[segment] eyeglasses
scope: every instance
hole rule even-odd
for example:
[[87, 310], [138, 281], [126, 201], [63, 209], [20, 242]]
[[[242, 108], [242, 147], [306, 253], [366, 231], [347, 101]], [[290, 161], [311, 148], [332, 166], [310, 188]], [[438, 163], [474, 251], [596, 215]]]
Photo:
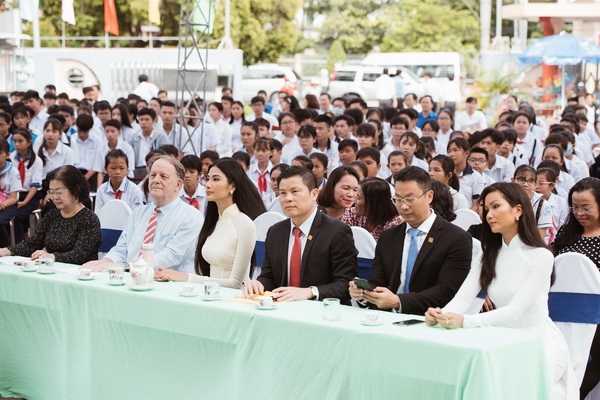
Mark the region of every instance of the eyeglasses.
[[60, 197], [67, 192], [67, 189], [61, 189], [57, 190], [48, 190], [48, 192], [47, 192], [50, 197]]
[[573, 213], [574, 214], [581, 212], [586, 214], [591, 212], [596, 206], [596, 205], [592, 206], [576, 207], [569, 207], [569, 211]]
[[469, 160], [468, 161], [475, 164], [483, 164], [487, 162], [487, 160], [485, 159], [481, 159], [469, 158]]
[[523, 177], [517, 177], [519, 178], [515, 178], [518, 183], [522, 184], [526, 184], [526, 183], [530, 186], [534, 185], [536, 182], [536, 180], [534, 179], [527, 179]]
[[391, 198], [392, 202], [398, 206], [402, 205], [403, 202], [410, 206], [414, 204], [418, 199], [424, 196], [427, 192], [424, 192], [423, 194], [417, 197], [411, 197], [401, 198], [397, 196], [394, 196]]

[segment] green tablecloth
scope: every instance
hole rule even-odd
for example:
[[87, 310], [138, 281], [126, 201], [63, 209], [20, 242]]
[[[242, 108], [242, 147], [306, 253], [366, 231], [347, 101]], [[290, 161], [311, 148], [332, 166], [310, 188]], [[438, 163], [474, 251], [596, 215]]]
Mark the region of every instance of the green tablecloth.
[[451, 331], [419, 325], [405, 327], [393, 326], [390, 322], [411, 318], [403, 314], [382, 313], [384, 325], [372, 327], [360, 325], [364, 310], [342, 306], [342, 320], [335, 322], [321, 320], [322, 303], [310, 301], [279, 304], [274, 311], [257, 310], [253, 305], [232, 302], [226, 299], [238, 295], [239, 291], [222, 289], [225, 301], [205, 302], [199, 297], [185, 298], [177, 295], [182, 283], [155, 281], [153, 291], [141, 292], [107, 285], [105, 274], [92, 281], [79, 281], [66, 272], [50, 275], [22, 272], [15, 266], [0, 265], [0, 396], [23, 396], [29, 400], [108, 399], [375, 399], [548, 399], [549, 382], [541, 338], [526, 332], [502, 328], [459, 329]]

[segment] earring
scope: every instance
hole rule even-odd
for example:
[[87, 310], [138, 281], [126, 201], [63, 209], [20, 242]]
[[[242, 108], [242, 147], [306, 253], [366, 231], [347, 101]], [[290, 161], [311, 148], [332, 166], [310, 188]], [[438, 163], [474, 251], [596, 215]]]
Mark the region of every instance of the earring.
[[233, 195], [234, 191], [232, 190], [228, 193], [231, 195]]
[[515, 216], [515, 221], [519, 221], [519, 216], [517, 216], [519, 215]]

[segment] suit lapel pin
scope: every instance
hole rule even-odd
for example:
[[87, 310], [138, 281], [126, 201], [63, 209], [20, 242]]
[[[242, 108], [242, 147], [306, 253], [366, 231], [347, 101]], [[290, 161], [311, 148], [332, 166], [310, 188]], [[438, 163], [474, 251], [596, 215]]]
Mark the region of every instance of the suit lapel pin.
[[430, 243], [430, 244], [434, 242], [434, 238], [432, 237], [428, 237], [428, 243]]
[[313, 236], [312, 235], [308, 235], [308, 240], [312, 240], [313, 238]]

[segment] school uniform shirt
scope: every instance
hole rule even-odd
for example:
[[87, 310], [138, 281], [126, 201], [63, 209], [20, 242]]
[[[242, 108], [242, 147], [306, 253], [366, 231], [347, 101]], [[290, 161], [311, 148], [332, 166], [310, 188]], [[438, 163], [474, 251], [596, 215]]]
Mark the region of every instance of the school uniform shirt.
[[[270, 126], [269, 131], [272, 135], [274, 127], [278, 128], [279, 127], [279, 123], [277, 119], [273, 116], [272, 115], [265, 112], [263, 112], [262, 117], [262, 118], [267, 120], [269, 122]], [[254, 122], [256, 118], [256, 114], [252, 113], [245, 118], [247, 122]]]
[[105, 147], [103, 141], [95, 136], [89, 135], [84, 141], [77, 135], [72, 137], [71, 148], [75, 156], [76, 161], [74, 165], [77, 168], [89, 171], [104, 172], [104, 156], [103, 151]]
[[563, 159], [569, 175], [571, 175], [575, 182], [577, 182], [586, 177], [589, 177], [589, 169], [583, 160], [579, 159], [580, 158], [574, 155], [573, 154], [573, 158], [570, 160], [566, 158]]
[[30, 158], [31, 154], [30, 153], [22, 160], [17, 151], [13, 151], [10, 155], [10, 158], [15, 168], [19, 169], [19, 164], [23, 162], [24, 175], [19, 174], [21, 181], [22, 191], [26, 192], [30, 190], [32, 187], [41, 188], [42, 184], [42, 176], [43, 164], [41, 159], [37, 155], [31, 167], [28, 168]]
[[[180, 192], [180, 197], [183, 202], [197, 209], [203, 214], [204, 215], [206, 211], [207, 202], [206, 197], [206, 188], [202, 185], [198, 184], [197, 188], [191, 197], [187, 195], [183, 186], [181, 187]], [[193, 204], [197, 202], [198, 208]]]
[[565, 223], [569, 213], [568, 203], [567, 200], [551, 192], [549, 199], [545, 201], [547, 201], [552, 211], [553, 218], [554, 222], [554, 226], [558, 229]]
[[[270, 183], [270, 172], [273, 167], [272, 163], [269, 161], [267, 166], [263, 172], [261, 172], [258, 166], [258, 163], [252, 164], [250, 165], [250, 169], [248, 170], [247, 175], [250, 179], [256, 186], [259, 190], [261, 197], [265, 195], [273, 192]], [[264, 187], [261, 188], [261, 186], [259, 183], [261, 175], [265, 177], [264, 183]]]
[[533, 166], [537, 165], [541, 161], [542, 157], [543, 149], [543, 144], [529, 131], [526, 136], [522, 139], [517, 138], [517, 142], [515, 148], [522, 154], [521, 158], [523, 159], [524, 163]]
[[49, 115], [46, 111], [42, 110], [39, 113], [32, 118], [29, 124], [29, 129], [39, 135], [43, 134], [44, 126], [45, 123], [49, 117]]
[[[61, 166], [68, 165], [74, 165], [76, 161], [75, 155], [72, 149], [61, 142], [58, 142], [57, 146], [52, 155], [49, 155], [46, 148], [43, 148], [43, 153], [46, 158], [46, 161], [42, 171], [42, 178], [45, 179], [48, 173]], [[39, 152], [34, 147], [34, 151], [36, 151], [36, 157]]]
[[480, 131], [488, 127], [486, 118], [484, 113], [479, 110], [475, 110], [473, 114], [468, 114], [467, 111], [464, 111], [457, 113], [454, 122], [454, 126], [455, 130], [460, 131], [467, 130], [471, 132]]
[[594, 163], [594, 157], [592, 148], [592, 144], [589, 139], [585, 134], [579, 133], [581, 134], [574, 134], [576, 147], [574, 153], [579, 157], [587, 163]]
[[421, 168], [428, 172], [429, 170], [429, 166], [426, 161], [423, 160], [413, 155], [413, 157], [411, 161], [411, 166], [416, 166]]
[[[452, 129], [451, 129], [446, 132], [444, 132], [440, 129], [436, 137], [436, 141], [437, 141], [439, 145], [439, 149], [438, 154], [447, 155], [447, 147], [450, 140], [450, 137], [453, 131]], [[436, 146], [437, 150], [438, 146]]]
[[575, 182], [575, 181], [571, 175], [570, 175], [566, 172], [561, 170], [558, 179], [558, 183], [557, 181], [556, 186], [562, 188], [565, 192], [569, 192], [572, 187], [574, 186]]
[[[541, 194], [537, 193], [534, 193], [530, 201], [533, 208], [534, 215], [537, 219], [537, 228], [542, 229], [548, 229], [553, 227], [553, 219], [552, 210], [549, 203], [543, 199]], [[538, 208], [539, 210], [539, 217], [538, 214]]]
[[4, 201], [9, 198], [11, 193], [16, 192], [22, 191], [22, 187], [20, 177], [18, 170], [14, 168], [13, 163], [7, 160], [4, 167], [0, 173], [0, 201]]
[[484, 175], [488, 176], [496, 182], [511, 182], [511, 179], [514, 175], [515, 165], [506, 158], [496, 154], [496, 160], [493, 166], [484, 170]]
[[328, 166], [326, 167], [333, 166], [339, 164], [339, 155], [338, 148], [339, 144], [331, 139], [328, 139], [327, 145], [324, 150], [320, 149], [315, 142], [315, 149], [318, 150], [326, 155], [328, 159]]
[[461, 193], [457, 191], [453, 188], [449, 186], [448, 187], [453, 200], [453, 211], [455, 211], [459, 209], [466, 209], [470, 208], [467, 200], [465, 196]]
[[483, 187], [485, 188], [496, 182], [494, 179], [484, 173], [485, 174], [481, 174], [481, 178], [483, 183]]
[[460, 188], [459, 192], [463, 194], [467, 200], [470, 209], [473, 205], [473, 201], [479, 198], [484, 187], [482, 176], [478, 172], [473, 170], [468, 164], [459, 177]]
[[97, 214], [108, 201], [116, 199], [123, 201], [133, 210], [143, 205], [144, 197], [140, 189], [132, 182], [124, 178], [116, 192], [114, 191], [109, 180], [101, 185], [97, 190], [95, 202], [95, 208], [94, 212]]

